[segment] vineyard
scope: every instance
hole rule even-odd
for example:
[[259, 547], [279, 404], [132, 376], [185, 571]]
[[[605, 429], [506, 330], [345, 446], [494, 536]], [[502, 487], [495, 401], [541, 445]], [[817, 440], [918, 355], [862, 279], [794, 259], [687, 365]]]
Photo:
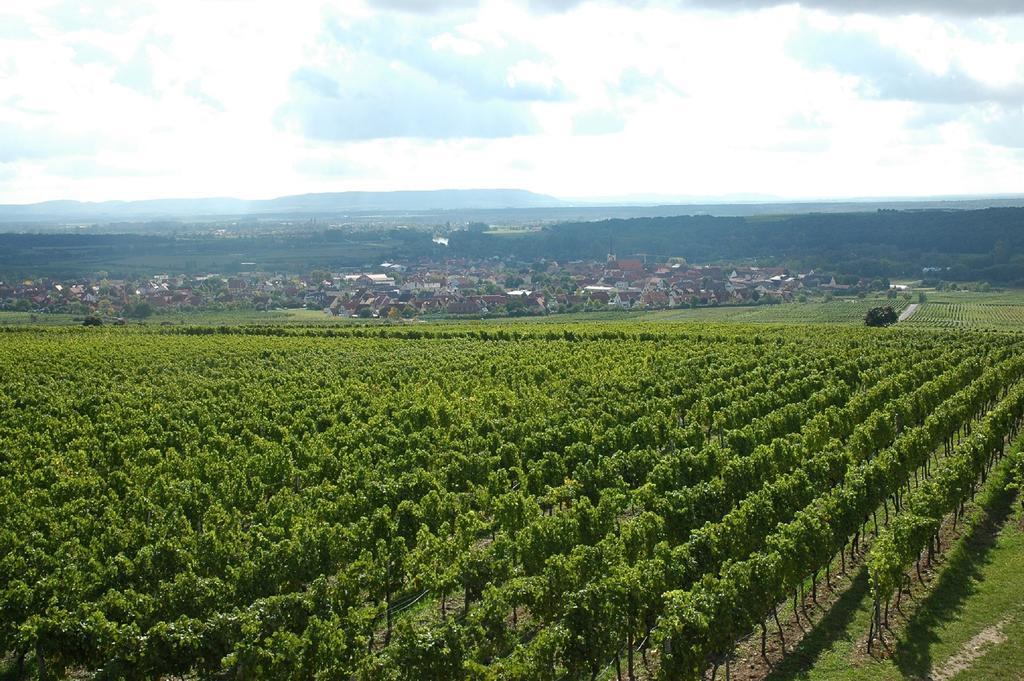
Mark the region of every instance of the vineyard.
[[1012, 304], [972, 302], [927, 301], [903, 323], [913, 327], [939, 329], [965, 329], [1024, 330], [1024, 304]]
[[[1013, 439], [1024, 416], [1024, 338], [1007, 334], [946, 334], [901, 330], [609, 323], [344, 328], [9, 329], [0, 336], [0, 661], [45, 680], [90, 673], [98, 678], [461, 679], [696, 678], [729, 658], [738, 641], [752, 635], [785, 645], [780, 608], [857, 557], [868, 565], [876, 613], [869, 636], [881, 640], [889, 609], [923, 550], [936, 550], [938, 522], [961, 509]], [[1024, 486], [1024, 457], [1010, 462]]]

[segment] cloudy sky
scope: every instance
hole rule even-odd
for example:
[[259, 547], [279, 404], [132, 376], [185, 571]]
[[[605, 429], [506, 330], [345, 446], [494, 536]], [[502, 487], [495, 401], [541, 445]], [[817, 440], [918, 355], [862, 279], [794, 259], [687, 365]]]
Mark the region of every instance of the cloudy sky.
[[518, 187], [565, 197], [769, 195], [788, 198], [1024, 193], [1024, 4], [1019, 0], [808, 0], [799, 5], [763, 0], [448, 0], [337, 0], [333, 2], [210, 0], [97, 2], [4, 0], [0, 7], [0, 202], [19, 203], [61, 198], [91, 200], [197, 196], [259, 198], [313, 191]]

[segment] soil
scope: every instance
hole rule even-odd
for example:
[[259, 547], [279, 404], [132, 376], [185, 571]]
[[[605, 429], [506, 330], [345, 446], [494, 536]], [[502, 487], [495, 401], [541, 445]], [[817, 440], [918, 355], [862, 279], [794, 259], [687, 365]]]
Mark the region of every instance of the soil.
[[1005, 618], [1000, 622], [985, 629], [968, 641], [959, 652], [949, 659], [939, 668], [933, 668], [930, 677], [931, 681], [948, 681], [961, 672], [969, 668], [973, 662], [983, 656], [989, 647], [1005, 642], [1007, 638], [1002, 630], [1009, 622], [1011, 618]]

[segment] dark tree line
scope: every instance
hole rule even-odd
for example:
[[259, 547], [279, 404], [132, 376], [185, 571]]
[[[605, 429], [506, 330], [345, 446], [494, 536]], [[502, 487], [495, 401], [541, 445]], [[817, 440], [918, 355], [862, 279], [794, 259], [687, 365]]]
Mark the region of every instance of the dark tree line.
[[457, 254], [476, 256], [511, 254], [527, 260], [544, 257], [558, 259], [602, 259], [610, 241], [618, 254], [645, 253], [663, 257], [682, 256], [693, 262], [736, 262], [748, 260], [808, 269], [815, 268], [864, 277], [921, 276], [924, 268], [939, 268], [929, 276], [956, 281], [987, 281], [1004, 284], [1024, 283], [1024, 208], [998, 208], [982, 210], [881, 211], [872, 213], [819, 214], [770, 217], [730, 217], [688, 216], [568, 223], [554, 226], [534, 235], [509, 240], [482, 233], [459, 232], [452, 235], [450, 246]]
[[256, 262], [266, 269], [305, 271], [320, 268], [373, 266], [385, 259], [402, 261], [419, 259], [512, 257], [521, 260], [604, 260], [610, 244], [619, 256], [642, 253], [661, 259], [676, 255], [692, 262], [756, 263], [805, 270], [813, 268], [855, 277], [873, 278], [926, 276], [949, 281], [985, 281], [1000, 285], [1024, 285], [1024, 208], [993, 208], [982, 210], [921, 210], [740, 217], [682, 216], [564, 223], [510, 237], [486, 233], [478, 223], [470, 229], [451, 233], [448, 248], [432, 242], [429, 229], [310, 230], [284, 234], [246, 234], [224, 238], [211, 234], [50, 234], [0, 233], [0, 276], [74, 276], [105, 269], [113, 276], [148, 273], [154, 268], [192, 273], [246, 269], [241, 262]]

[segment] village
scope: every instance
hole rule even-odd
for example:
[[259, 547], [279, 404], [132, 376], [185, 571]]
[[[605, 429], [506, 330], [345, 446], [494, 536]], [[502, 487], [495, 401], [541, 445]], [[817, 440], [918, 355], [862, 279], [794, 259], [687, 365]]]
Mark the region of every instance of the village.
[[888, 281], [837, 277], [812, 271], [796, 273], [781, 267], [690, 265], [681, 259], [647, 263], [643, 258], [619, 258], [610, 253], [604, 262], [593, 261], [514, 263], [494, 258], [485, 260], [448, 259], [441, 262], [384, 263], [366, 270], [334, 272], [322, 269], [300, 274], [265, 273], [256, 270], [226, 275], [211, 273], [194, 276], [161, 274], [132, 279], [118, 279], [101, 272], [92, 277], [68, 281], [44, 279], [0, 282], [0, 309], [40, 313], [68, 313], [105, 319], [144, 318], [162, 313], [237, 309], [262, 310], [297, 308], [320, 310], [332, 317], [379, 318], [524, 316], [613, 309], [661, 309], [730, 305], [753, 305], [798, 302], [810, 295], [851, 295], [889, 287]]

